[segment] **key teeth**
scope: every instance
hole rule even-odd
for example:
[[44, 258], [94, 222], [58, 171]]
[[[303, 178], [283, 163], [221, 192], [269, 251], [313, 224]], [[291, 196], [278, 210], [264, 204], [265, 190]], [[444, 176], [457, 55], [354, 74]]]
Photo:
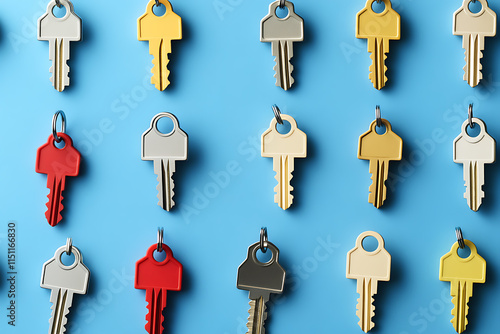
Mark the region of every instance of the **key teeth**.
[[[289, 74], [288, 72], [289, 80], [289, 85], [286, 85], [286, 81], [282, 79], [279, 73], [279, 57], [275, 57], [275, 65], [273, 69], [275, 73], [274, 77], [276, 78], [276, 86], [283, 88], [286, 91], [291, 88], [294, 83], [294, 79], [292, 75], [294, 68], [290, 61], [289, 64]], [[285, 73], [282, 74], [286, 75]]]
[[[255, 313], [257, 305], [256, 306], [257, 301], [255, 300], [250, 300], [249, 303], [250, 307], [249, 312], [248, 310], [249, 315], [247, 319], [247, 325], [248, 330], [245, 334], [253, 334], [254, 332], [254, 327]], [[263, 305], [262, 314], [262, 318], [264, 324], [267, 319], [266, 304], [264, 301]], [[261, 334], [265, 334], [265, 328], [263, 328], [263, 330]]]
[[467, 298], [465, 304], [465, 310], [464, 312], [465, 316], [463, 330], [461, 330], [458, 326], [458, 320], [457, 307], [458, 299], [456, 296], [452, 298], [452, 302], [454, 306], [454, 307], [451, 312], [451, 313], [453, 317], [451, 321], [450, 321], [453, 325], [457, 333], [461, 333], [465, 331], [467, 324], [468, 326], [468, 321], [467, 316], [469, 308], [468, 304], [469, 300], [469, 297], [465, 297]]
[[[151, 83], [155, 85], [156, 88], [160, 91], [164, 91], [170, 84], [169, 78], [170, 72], [168, 68], [168, 65], [170, 61], [170, 60], [167, 53], [165, 64], [163, 66], [164, 68], [163, 75], [161, 75], [161, 71], [162, 69], [159, 63], [159, 59], [155, 57], [152, 61], [153, 65], [151, 72], [153, 75], [151, 79]], [[164, 79], [164, 83], [162, 82], [163, 80], [161, 79]]]
[[[48, 201], [46, 204], [47, 209], [45, 215], [48, 222], [52, 227], [56, 226], [62, 219], [62, 215], [61, 213], [64, 207], [62, 203], [63, 198], [62, 194], [62, 192], [58, 199], [56, 195], [55, 198], [52, 190], [51, 189], [48, 195], [47, 194]], [[52, 208], [54, 201], [58, 201], [58, 205], [56, 209], [52, 212]], [[54, 217], [50, 214], [53, 213]], [[54, 216], [56, 216], [57, 217], [55, 220]]]
[[293, 177], [293, 173], [291, 172], [288, 173], [288, 190], [286, 196], [288, 196], [288, 202], [283, 204], [280, 200], [283, 194], [282, 193], [281, 186], [283, 186], [280, 181], [280, 171], [276, 172], [275, 178], [278, 182], [274, 189], [275, 195], [274, 197], [275, 203], [278, 203], [280, 207], [284, 210], [288, 209], [291, 205], [293, 201], [294, 196], [291, 193], [294, 189], [290, 182], [291, 181]]
[[[174, 189], [175, 184], [171, 175], [169, 178], [170, 188], [170, 192], [171, 196], [170, 201], [166, 198], [165, 199], [165, 205], [164, 209], [169, 212], [175, 204], [173, 198], [175, 194]], [[157, 178], [158, 184], [156, 188], [158, 192], [157, 197], [159, 201], [158, 200], [158, 205], [163, 207], [164, 206], [162, 200], [164, 196], [168, 196], [168, 192], [167, 194], [162, 194], [162, 176], [158, 174]]]
[[375, 311], [375, 307], [373, 306], [374, 300], [373, 296], [369, 298], [371, 299], [371, 301], [370, 306], [371, 304], [370, 321], [369, 328], [367, 329], [363, 328], [363, 318], [364, 320], [363, 313], [363, 304], [360, 296], [357, 300], [358, 304], [357, 305], [357, 309], [356, 314], [360, 320], [358, 324], [362, 330], [366, 333], [372, 329], [373, 329], [375, 324], [372, 320], [375, 314], [374, 309]]
[[468, 84], [472, 87], [476, 87], [483, 78], [482, 70], [483, 68], [481, 61], [483, 57], [483, 53], [480, 49], [478, 52], [478, 55], [477, 82], [473, 82], [470, 80], [469, 59], [468, 51], [466, 49], [465, 54], [465, 66], [463, 67], [464, 73], [463, 79], [468, 82]]
[[369, 74], [369, 78], [372, 83], [373, 83], [374, 87], [375, 88], [379, 90], [383, 88], [388, 80], [387, 75], [386, 77], [387, 66], [385, 65], [385, 61], [387, 58], [387, 54], [383, 52], [383, 56], [384, 62], [383, 60], [384, 65], [383, 74], [384, 76], [382, 85], [379, 88], [378, 84], [377, 75], [375, 65], [375, 52], [371, 53], [370, 57], [372, 61], [372, 63], [369, 68], [370, 73]]

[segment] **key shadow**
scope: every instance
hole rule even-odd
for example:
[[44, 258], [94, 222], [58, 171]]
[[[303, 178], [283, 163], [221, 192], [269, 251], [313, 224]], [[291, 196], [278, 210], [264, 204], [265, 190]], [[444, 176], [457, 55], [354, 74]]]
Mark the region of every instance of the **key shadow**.
[[70, 204], [73, 202], [71, 194], [73, 191], [78, 192], [78, 186], [74, 186], [78, 183], [82, 184], [86, 181], [87, 169], [87, 165], [85, 157], [83, 155], [80, 161], [80, 166], [78, 175], [74, 177], [72, 176], [67, 176], [65, 182], [65, 188], [62, 194], [63, 198], [63, 209], [61, 213], [62, 218], [58, 225], [66, 226], [65, 221], [65, 216], [70, 214], [73, 206], [78, 206], [78, 202], [74, 201], [76, 203]]
[[[293, 188], [292, 195], [294, 196], [292, 204], [289, 209], [285, 210], [288, 211], [293, 212], [300, 209], [302, 201], [301, 195], [305, 196], [309, 193], [307, 190], [307, 183], [305, 178], [307, 174], [306, 170], [310, 171], [310, 167], [313, 162], [315, 162], [317, 151], [316, 152], [315, 138], [308, 136], [307, 141], [307, 158], [294, 158], [294, 170], [292, 174], [291, 185]], [[313, 133], [313, 131], [306, 128], [302, 130], [306, 133]], [[275, 178], [272, 179], [277, 182]]]
[[[294, 82], [290, 90], [291, 91], [295, 90], [300, 88], [302, 83], [301, 76], [302, 70], [305, 66], [305, 63], [308, 62], [306, 58], [302, 63], [302, 50], [309, 50], [313, 48], [312, 44], [314, 44], [315, 40], [316, 33], [313, 25], [305, 25], [304, 30], [304, 40], [301, 42], [293, 42], [293, 56], [291, 60], [292, 66], [294, 66], [292, 76], [294, 78]], [[262, 43], [265, 44], [271, 44], [269, 43]], [[272, 55], [272, 48], [271, 51], [271, 57]], [[274, 56], [273, 61], [274, 63]]]
[[[163, 92], [164, 93], [170, 91], [174, 93], [177, 85], [177, 77], [178, 71], [175, 70], [176, 65], [183, 60], [184, 51], [187, 50], [189, 53], [189, 45], [187, 45], [191, 39], [191, 33], [192, 33], [190, 25], [186, 23], [186, 19], [182, 19], [182, 40], [171, 40], [171, 52], [168, 56], [169, 60], [168, 64], [168, 68], [170, 72], [168, 78], [170, 82], [169, 84]], [[183, 15], [182, 13], [178, 13], [182, 18], [187, 17], [187, 15]], [[182, 76], [182, 73], [179, 75]]]
[[164, 317], [163, 326], [164, 330], [163, 331], [164, 334], [173, 333], [170, 329], [171, 324], [173, 323], [174, 319], [179, 318], [176, 314], [176, 306], [178, 298], [183, 298], [183, 294], [191, 289], [191, 280], [188, 269], [187, 271], [185, 266], [183, 267], [182, 280], [182, 287], [181, 291], [167, 291], [167, 304], [166, 308], [162, 312]]
[[[386, 323], [378, 323], [378, 319], [380, 319], [384, 313], [389, 314], [391, 313], [391, 307], [395, 305], [394, 301], [398, 299], [396, 289], [399, 286], [402, 290], [403, 284], [403, 279], [404, 275], [402, 269], [400, 258], [393, 256], [391, 260], [391, 276], [389, 282], [381, 281], [379, 282], [377, 288], [377, 293], [374, 297], [375, 314], [372, 320], [375, 325], [369, 333], [386, 333], [389, 326], [388, 322], [389, 316], [384, 316]], [[393, 254], [389, 248], [389, 253]]]
[[[479, 209], [479, 213], [488, 216], [493, 216], [498, 209], [496, 205], [495, 201], [500, 195], [500, 190], [495, 187], [497, 183], [498, 178], [500, 175], [500, 162], [496, 162], [491, 164], [485, 164], [484, 167], [484, 186], [483, 184], [484, 198], [482, 199], [482, 203]], [[494, 138], [500, 138], [498, 131], [492, 131], [487, 128], [489, 134]], [[464, 188], [463, 188], [465, 193], [465, 186]], [[491, 221], [494, 222], [496, 219]]]
[[[473, 296], [469, 300], [468, 307], [469, 305], [469, 311], [467, 317], [468, 321], [466, 329], [469, 332], [475, 332], [476, 325], [480, 319], [481, 310], [484, 309], [484, 301], [489, 294], [496, 290], [496, 282], [495, 271], [491, 270], [491, 266], [487, 266], [486, 280], [485, 284], [478, 283], [474, 284], [473, 289]], [[485, 259], [487, 263], [493, 263], [493, 261]]]
[[92, 42], [93, 36], [93, 31], [89, 28], [92, 25], [87, 25], [83, 23], [82, 26], [82, 37], [81, 41], [74, 41], [70, 42], [70, 57], [67, 63], [70, 69], [69, 75], [70, 85], [65, 87], [63, 91], [67, 91], [71, 92], [78, 87], [80, 81], [79, 78], [81, 74], [79, 74], [86, 70], [80, 64], [80, 60], [83, 59], [82, 51], [89, 48], [88, 44]]

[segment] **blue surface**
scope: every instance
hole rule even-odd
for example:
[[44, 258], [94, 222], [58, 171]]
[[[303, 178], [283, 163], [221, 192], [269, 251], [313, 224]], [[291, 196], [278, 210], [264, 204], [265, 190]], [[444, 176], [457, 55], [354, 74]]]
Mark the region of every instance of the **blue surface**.
[[[274, 302], [268, 324], [269, 333], [360, 333], [356, 311], [356, 282], [345, 278], [345, 258], [361, 231], [374, 230], [382, 234], [393, 260], [392, 281], [380, 283], [376, 299], [375, 334], [452, 333], [449, 284], [438, 280], [439, 259], [454, 244], [454, 226], [461, 226], [467, 239], [473, 240], [488, 264], [486, 285], [475, 285], [470, 305], [468, 333], [497, 333], [500, 265], [498, 236], [500, 232], [500, 164], [486, 166], [486, 197], [478, 214], [470, 211], [463, 196], [462, 167], [452, 162], [452, 141], [459, 133], [469, 103], [474, 103], [475, 115], [485, 121], [492, 136], [500, 140], [500, 88], [499, 38], [487, 38], [483, 62], [485, 80], [474, 90], [462, 80], [464, 61], [461, 38], [451, 34], [452, 14], [461, 4], [461, 0], [428, 4], [417, 1], [393, 1], [402, 18], [402, 41], [390, 42], [388, 86], [379, 93], [368, 80], [369, 57], [364, 40], [354, 39], [355, 14], [365, 5], [364, 1], [323, 2], [295, 0], [296, 12], [305, 19], [306, 41], [295, 46], [295, 86], [287, 93], [274, 85], [270, 44], [259, 43], [259, 22], [268, 12], [269, 1], [229, 0], [173, 1], [174, 10], [183, 18], [184, 40], [174, 42], [170, 65], [172, 85], [161, 94], [149, 83], [151, 64], [147, 43], [136, 41], [136, 19], [145, 12], [146, 1], [106, 4], [75, 0], [75, 11], [83, 19], [84, 41], [71, 44], [71, 86], [63, 93], [55, 92], [49, 81], [48, 43], [36, 41], [36, 20], [45, 10], [47, 1], [25, 1], [17, 7], [8, 1], [0, 1], [0, 50], [1, 132], [0, 197], [1, 208], [0, 267], [1, 333], [45, 332], [50, 314], [49, 291], [39, 287], [42, 264], [71, 236], [92, 273], [88, 296], [77, 296], [69, 319], [72, 333], [144, 333], [146, 307], [145, 292], [133, 289], [134, 264], [156, 240], [156, 227], [165, 226], [165, 240], [184, 267], [183, 291], [168, 293], [167, 326], [169, 333], [244, 333], [248, 307], [247, 292], [235, 289], [237, 267], [245, 258], [248, 246], [258, 240], [260, 226], [268, 226], [270, 240], [282, 250], [280, 259], [289, 276], [285, 294]], [[68, 118], [68, 133], [84, 156], [80, 177], [69, 179], [64, 201], [63, 222], [54, 229], [45, 222], [46, 176], [35, 173], [35, 150], [48, 140], [53, 112], [63, 108]], [[172, 111], [190, 137], [189, 161], [177, 164], [175, 210], [169, 214], [156, 205], [156, 181], [152, 163], [140, 160], [140, 139], [155, 113]], [[297, 120], [299, 126], [309, 137], [309, 157], [297, 160], [293, 181], [295, 200], [293, 208], [284, 213], [273, 201], [274, 176], [271, 159], [260, 157], [260, 136], [272, 119], [271, 105], [275, 103]], [[370, 180], [367, 162], [356, 159], [357, 140], [373, 120], [376, 103], [404, 141], [404, 160], [391, 166], [391, 190], [382, 211], [367, 203]], [[9, 219], [18, 222], [18, 314], [16, 329], [7, 325], [5, 314], [8, 303], [6, 231]], [[500, 3], [490, 2], [493, 9], [500, 13]]]

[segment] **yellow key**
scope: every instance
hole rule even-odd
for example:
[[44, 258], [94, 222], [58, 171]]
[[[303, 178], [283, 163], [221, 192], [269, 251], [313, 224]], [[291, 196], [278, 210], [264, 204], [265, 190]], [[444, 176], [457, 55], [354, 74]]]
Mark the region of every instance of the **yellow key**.
[[[384, 240], [380, 234], [371, 231], [367, 231], [359, 235], [356, 241], [356, 246], [347, 254], [347, 266], [346, 277], [350, 279], [357, 279], [357, 291], [359, 296], [356, 315], [360, 318], [358, 323], [362, 330], [366, 333], [371, 330], [374, 326], [372, 319], [375, 313], [375, 308], [373, 304], [374, 296], [377, 293], [378, 281], [390, 281], [391, 263], [391, 256], [384, 247]], [[364, 249], [362, 243], [365, 238], [370, 236], [376, 238], [378, 242], [378, 246], [375, 251], [369, 252]]]
[[486, 278], [486, 262], [477, 252], [476, 246], [470, 240], [464, 240], [465, 245], [469, 247], [471, 252], [470, 256], [466, 258], [461, 258], [457, 253], [459, 245], [457, 241], [452, 247], [451, 251], [442, 257], [440, 261], [440, 268], [439, 279], [442, 281], [447, 281], [451, 282], [451, 294], [454, 307], [451, 313], [454, 317], [451, 321], [457, 333], [461, 333], [465, 330], [468, 323], [467, 319], [469, 298], [473, 295], [473, 283], [484, 283]]
[[389, 40], [399, 40], [401, 29], [400, 16], [396, 11], [392, 9], [392, 5], [390, 0], [382, 0], [385, 5], [385, 10], [380, 13], [373, 12], [372, 5], [376, 0], [368, 0], [364, 9], [357, 14], [356, 25], [356, 37], [362, 39], [368, 39], [368, 51], [371, 55], [372, 63], [370, 67], [370, 73], [369, 77], [375, 88], [379, 90], [383, 88], [387, 80], [385, 63], [386, 55], [389, 51]]
[[372, 183], [369, 189], [370, 192], [368, 202], [373, 204], [376, 208], [380, 208], [383, 204], [386, 198], [386, 188], [385, 181], [387, 180], [390, 161], [398, 161], [402, 159], [403, 140], [392, 131], [391, 125], [386, 119], [381, 119], [382, 124], [386, 126], [386, 131], [383, 135], [376, 132], [377, 120], [373, 121], [370, 126], [370, 130], [365, 133], [360, 137], [358, 149], [358, 158], [371, 161], [369, 169], [371, 174]]
[[182, 21], [180, 17], [173, 12], [172, 6], [168, 0], [157, 0], [160, 3], [166, 6], [166, 13], [162, 16], [156, 16], [152, 9], [156, 4], [156, 0], [150, 0], [145, 14], [138, 19], [138, 39], [141, 41], [149, 41], [150, 54], [154, 57], [153, 62], [152, 77], [151, 82], [158, 90], [163, 91], [171, 83], [168, 79], [169, 73], [167, 66], [169, 62], [168, 55], [171, 51], [171, 40], [182, 40]]
[[271, 122], [270, 128], [263, 133], [261, 141], [261, 155], [264, 157], [273, 157], [273, 169], [276, 173], [275, 177], [279, 184], [275, 187], [275, 202], [284, 210], [288, 209], [291, 205], [293, 201], [293, 195], [290, 194], [293, 189], [290, 183], [294, 169], [294, 158], [305, 158], [307, 155], [307, 138], [306, 134], [297, 128], [297, 124], [294, 118], [288, 115], [281, 114], [282, 119], [289, 122], [291, 126], [289, 133], [283, 134], [279, 133], [276, 128], [277, 124], [276, 117]]

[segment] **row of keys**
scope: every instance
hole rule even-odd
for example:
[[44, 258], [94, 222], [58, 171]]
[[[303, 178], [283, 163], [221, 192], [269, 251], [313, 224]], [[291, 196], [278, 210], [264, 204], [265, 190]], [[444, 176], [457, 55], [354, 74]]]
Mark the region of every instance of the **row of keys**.
[[[267, 239], [267, 228], [262, 228], [260, 240], [249, 247], [246, 260], [238, 267], [236, 288], [249, 292], [250, 306], [247, 327], [247, 334], [265, 334], [265, 322], [267, 318], [267, 310], [266, 305], [272, 294], [280, 294], [284, 291], [286, 271], [279, 263], [279, 249]], [[136, 263], [134, 287], [146, 291], [147, 311], [145, 328], [149, 334], [162, 334], [164, 329], [164, 311], [166, 307], [167, 291], [181, 291], [183, 266], [173, 255], [172, 251], [163, 241], [163, 229], [159, 229], [157, 243], [149, 247], [145, 256]], [[377, 293], [378, 281], [390, 281], [391, 269], [391, 256], [385, 248], [385, 242], [381, 235], [371, 230], [360, 234], [353, 249], [348, 252], [347, 257], [346, 278], [357, 280], [357, 291], [359, 295], [356, 315], [360, 318], [358, 324], [365, 333], [375, 328], [372, 319], [375, 314], [374, 297]], [[84, 265], [81, 253], [68, 238], [67, 244], [57, 249], [54, 256], [43, 265], [40, 287], [51, 290], [52, 315], [49, 322], [49, 334], [64, 334], [68, 314], [75, 294], [86, 294], [89, 286], [90, 270]], [[451, 312], [453, 316], [452, 323], [458, 334], [464, 332], [467, 324], [468, 302], [473, 292], [473, 283], [484, 283], [486, 279], [486, 262], [477, 252], [476, 246], [470, 241], [460, 237], [448, 253], [443, 256], [440, 261], [439, 280], [451, 282], [451, 294], [454, 307]], [[366, 237], [374, 237], [379, 244], [375, 250], [367, 251], [362, 244]], [[261, 262], [256, 254], [260, 252], [272, 252], [269, 262]], [[64, 253], [75, 256], [74, 264], [65, 265], [61, 259]], [[458, 249], [468, 247], [471, 253], [465, 259], [458, 254]], [[160, 254], [165, 257], [161, 260], [154, 257]]]
[[[188, 135], [180, 127], [177, 119], [172, 113], [159, 113], [152, 120], [149, 129], [142, 135], [141, 146], [141, 159], [154, 161], [154, 171], [157, 176], [158, 205], [169, 212], [174, 205], [174, 184], [173, 175], [176, 169], [176, 162], [188, 159]], [[65, 133], [66, 127], [66, 118], [64, 112], [58, 111], [54, 116], [52, 124], [52, 133], [45, 144], [38, 149], [36, 161], [36, 172], [47, 174], [47, 186], [50, 190], [48, 197], [46, 217], [51, 226], [57, 225], [61, 220], [63, 193], [66, 183], [66, 176], [78, 176], [81, 159], [81, 155], [73, 145], [71, 137]], [[275, 116], [261, 138], [261, 156], [273, 158], [273, 168], [277, 182], [274, 200], [283, 210], [289, 209], [293, 202], [291, 181], [294, 169], [294, 158], [307, 158], [307, 135], [297, 127], [297, 123], [292, 116], [280, 113], [278, 106], [273, 106]], [[496, 141], [487, 133], [485, 122], [472, 116], [472, 106], [469, 106], [469, 119], [463, 123], [460, 135], [453, 142], [453, 162], [463, 164], [466, 191], [464, 195], [470, 208], [474, 211], [478, 210], [484, 197], [484, 166], [496, 161]], [[372, 182], [369, 188], [368, 202], [380, 209], [386, 199], [387, 191], [385, 183], [388, 177], [390, 161], [401, 161], [403, 152], [403, 140], [393, 132], [390, 121], [381, 118], [379, 106], [377, 107], [376, 118], [370, 125], [369, 130], [360, 136], [357, 155], [359, 159], [368, 160]], [[173, 123], [173, 130], [169, 133], [161, 133], [158, 129], [158, 121], [165, 117], [170, 118]], [[291, 127], [288, 133], [279, 133], [277, 126], [287, 121]], [[477, 136], [470, 136], [467, 131], [477, 125], [481, 130]], [[62, 130], [58, 133], [56, 125], [59, 114], [62, 118]]]
[[[51, 81], [56, 90], [62, 91], [70, 84], [68, 62], [70, 55], [70, 42], [82, 40], [82, 19], [75, 14], [71, 0], [51, 0], [47, 8], [47, 12], [38, 19], [38, 40], [49, 41], [49, 57], [53, 64], [50, 70], [52, 74]], [[152, 82], [158, 90], [163, 91], [170, 83], [168, 66], [172, 40], [182, 40], [182, 18], [173, 11], [171, 3], [167, 0], [150, 0], [145, 14], [138, 19], [138, 40], [149, 42], [150, 53], [153, 57]], [[260, 40], [264, 42], [270, 42], [272, 46], [272, 54], [276, 60], [275, 71], [276, 85], [286, 90], [290, 89], [295, 81], [292, 76], [293, 68], [291, 61], [293, 54], [293, 43], [304, 41], [304, 20], [295, 13], [293, 2], [278, 0], [270, 3], [269, 12], [261, 21]], [[380, 13], [375, 12], [372, 7], [375, 0], [368, 0], [365, 7], [356, 15], [356, 38], [367, 39], [368, 49], [372, 61], [369, 78], [377, 90], [383, 89], [387, 81], [385, 60], [389, 51], [389, 41], [401, 39], [401, 17], [392, 7], [391, 0], [382, 0], [386, 8]], [[453, 34], [462, 36], [466, 62], [464, 78], [472, 87], [477, 86], [482, 78], [481, 61], [485, 37], [496, 35], [496, 13], [489, 8], [487, 0], [479, 0], [483, 8], [477, 13], [470, 12], [469, 5], [473, 0], [464, 0], [462, 6], [453, 16]], [[64, 6], [67, 14], [59, 19], [53, 12], [54, 6]], [[166, 12], [161, 16], [155, 15], [153, 8], [161, 4], [165, 6]], [[281, 19], [277, 14], [277, 8], [287, 8], [288, 14]]]

